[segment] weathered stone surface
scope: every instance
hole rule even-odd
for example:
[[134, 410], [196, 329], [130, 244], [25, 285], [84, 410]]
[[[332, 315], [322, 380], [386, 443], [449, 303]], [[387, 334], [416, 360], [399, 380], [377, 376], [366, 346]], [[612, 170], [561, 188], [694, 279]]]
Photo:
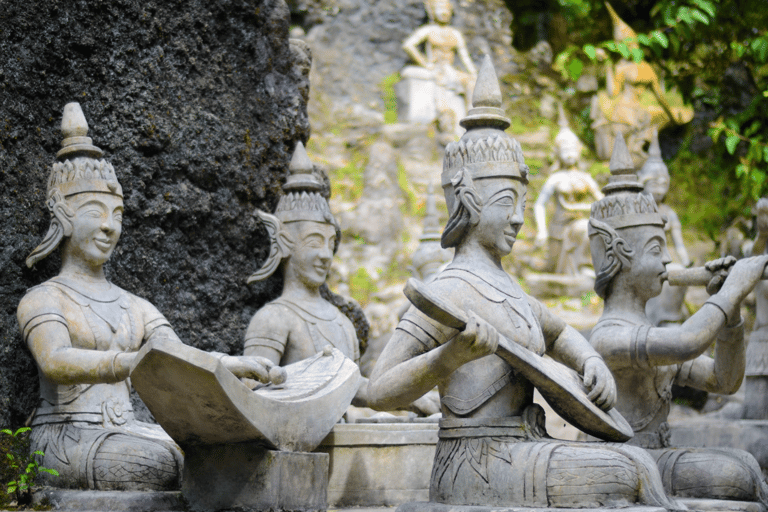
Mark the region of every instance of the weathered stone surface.
[[410, 501], [427, 500], [429, 496], [429, 481], [437, 440], [437, 423], [368, 423], [364, 424], [337, 424], [317, 450], [329, 454], [330, 459], [330, 470], [328, 486], [328, 505], [334, 507], [394, 506]]
[[154, 304], [167, 317], [182, 340], [196, 347], [238, 353], [248, 319], [271, 295], [270, 285], [248, 289], [243, 278], [257, 268], [269, 249], [264, 232], [250, 215], [256, 207], [269, 211], [275, 207], [295, 139], [307, 139], [309, 130], [303, 94], [308, 89], [306, 54], [288, 44], [289, 11], [282, 0], [202, 2], [97, 1], [83, 4], [11, 1], [3, 3], [0, 38], [0, 208], [4, 220], [0, 228], [1, 307], [0, 322], [0, 425], [20, 425], [30, 413], [37, 396], [35, 367], [22, 343], [15, 317], [15, 309], [25, 290], [53, 276], [61, 263], [55, 255], [27, 270], [23, 260], [42, 239], [50, 218], [44, 206], [47, 174], [60, 140], [59, 129], [61, 107], [77, 99], [88, 114], [92, 136], [113, 164], [125, 192], [126, 213], [122, 238], [107, 269], [109, 280]]
[[182, 491], [194, 511], [222, 510], [323, 511], [327, 509], [328, 455], [324, 453], [279, 452], [268, 450], [258, 444], [242, 443], [238, 444], [198, 446], [190, 449], [186, 452]]
[[47, 500], [55, 510], [68, 511], [77, 511], [118, 510], [122, 512], [177, 511], [181, 511], [187, 509], [180, 492], [94, 491], [69, 490], [46, 488], [36, 492], [33, 499], [36, 504]]

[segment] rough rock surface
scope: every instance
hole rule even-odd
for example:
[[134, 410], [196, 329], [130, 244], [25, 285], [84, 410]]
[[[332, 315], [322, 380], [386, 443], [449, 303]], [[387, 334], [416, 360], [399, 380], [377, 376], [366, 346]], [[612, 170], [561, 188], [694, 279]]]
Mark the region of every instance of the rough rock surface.
[[79, 100], [91, 127], [89, 134], [115, 167], [127, 197], [122, 239], [106, 269], [110, 281], [152, 302], [165, 314], [184, 342], [203, 349], [235, 353], [241, 350], [244, 331], [256, 308], [274, 293], [268, 286], [249, 288], [244, 282], [267, 255], [266, 235], [250, 214], [257, 208], [274, 211], [295, 140], [309, 138], [309, 124], [306, 109], [308, 82], [307, 50], [288, 42], [290, 14], [284, 0], [153, 1], [99, 0], [84, 2], [6, 0], [0, 10], [0, 214], [0, 426], [20, 426], [33, 409], [38, 392], [35, 366], [21, 339], [15, 316], [16, 305], [27, 289], [55, 275], [61, 262], [56, 254], [28, 269], [23, 260], [45, 235], [50, 217], [44, 206], [47, 174], [61, 140], [59, 126], [64, 104]]

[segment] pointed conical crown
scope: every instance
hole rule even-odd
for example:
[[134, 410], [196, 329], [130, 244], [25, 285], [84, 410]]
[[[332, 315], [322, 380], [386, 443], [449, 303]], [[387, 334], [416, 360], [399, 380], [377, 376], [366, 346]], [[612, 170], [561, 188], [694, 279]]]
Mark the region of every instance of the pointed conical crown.
[[652, 140], [649, 150], [649, 156], [641, 169], [638, 173], [638, 178], [642, 185], [643, 184], [650, 179], [660, 177], [669, 179], [669, 172], [667, 167], [662, 158], [658, 136], [658, 131], [654, 128]]
[[615, 42], [623, 42], [627, 45], [629, 49], [639, 48], [639, 45], [637, 41], [637, 34], [628, 24], [621, 19], [611, 5], [607, 1], [605, 4], [611, 17], [613, 26], [613, 37]]
[[58, 191], [64, 197], [85, 192], [102, 192], [122, 196], [122, 189], [118, 182], [113, 166], [105, 160], [99, 159], [103, 154], [102, 150], [92, 144], [92, 139], [87, 136], [89, 128], [81, 107], [79, 103], [74, 102], [66, 105], [63, 112], [61, 130], [63, 136], [62, 147], [57, 154], [57, 161], [54, 162], [48, 182], [48, 198]]
[[568, 148], [574, 148], [581, 152], [583, 145], [577, 135], [572, 130], [569, 125], [568, 120], [565, 114], [562, 104], [558, 102], [558, 124], [560, 127], [558, 134], [555, 138], [554, 142], [556, 147], [561, 149]]
[[322, 189], [322, 185], [313, 171], [313, 166], [301, 141], [298, 141], [289, 166], [290, 174], [283, 187], [286, 194], [282, 196], [275, 211], [275, 215], [284, 223], [308, 220], [324, 223], [334, 223], [327, 200], [319, 193]]
[[491, 59], [487, 54], [479, 72], [473, 95], [473, 107], [460, 124], [467, 129], [459, 141], [450, 143], [446, 148], [443, 165], [442, 182], [449, 211], [453, 212], [454, 202], [453, 186], [450, 182], [458, 172], [463, 169], [475, 180], [484, 178], [505, 177], [528, 182], [528, 167], [525, 163], [520, 145], [517, 141], [503, 131], [511, 124], [501, 107], [502, 99], [498, 81]]
[[[657, 225], [663, 227], [664, 221], [652, 196], [642, 192], [643, 188], [637, 180], [632, 159], [622, 136], [618, 134], [615, 140], [614, 147], [609, 166], [611, 174], [608, 184], [602, 189], [605, 197], [593, 203], [591, 210], [591, 218], [604, 222], [616, 229], [642, 225]], [[590, 225], [590, 235], [594, 233]]]

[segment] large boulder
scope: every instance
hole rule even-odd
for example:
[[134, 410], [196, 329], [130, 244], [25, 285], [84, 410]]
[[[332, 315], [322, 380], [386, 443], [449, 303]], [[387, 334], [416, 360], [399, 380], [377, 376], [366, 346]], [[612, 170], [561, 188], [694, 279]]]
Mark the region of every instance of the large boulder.
[[185, 342], [202, 349], [234, 353], [241, 351], [244, 331], [254, 311], [274, 293], [274, 282], [256, 290], [245, 285], [245, 278], [258, 268], [268, 252], [267, 236], [251, 215], [256, 208], [273, 212], [295, 141], [310, 136], [307, 112], [309, 50], [300, 44], [289, 44], [290, 13], [284, 0], [165, 0], [96, 0], [84, 2], [5, 0], [0, 15], [0, 223], [0, 426], [19, 426], [29, 415], [38, 397], [36, 368], [20, 336], [14, 311], [25, 290], [55, 275], [61, 262], [55, 254], [28, 270], [24, 259], [44, 237], [50, 217], [44, 205], [48, 170], [61, 141], [59, 126], [64, 104], [80, 101], [91, 128], [89, 135], [114, 165], [125, 192], [126, 211], [122, 238], [107, 268], [108, 279], [159, 307]]

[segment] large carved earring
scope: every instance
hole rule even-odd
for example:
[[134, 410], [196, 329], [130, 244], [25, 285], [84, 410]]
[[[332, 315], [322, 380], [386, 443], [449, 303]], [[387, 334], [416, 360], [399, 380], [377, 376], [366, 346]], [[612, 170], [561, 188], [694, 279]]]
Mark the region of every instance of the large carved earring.
[[36, 263], [51, 254], [59, 245], [64, 237], [71, 236], [73, 229], [73, 224], [72, 220], [74, 213], [64, 200], [58, 190], [55, 190], [48, 199], [47, 206], [51, 214], [51, 221], [47, 232], [43, 240], [30, 254], [26, 260], [26, 265], [30, 268]]
[[253, 212], [261, 221], [267, 230], [270, 244], [270, 251], [268, 256], [261, 268], [247, 279], [248, 284], [266, 279], [274, 273], [284, 258], [288, 257], [294, 244], [290, 237], [285, 231], [284, 227], [279, 219], [275, 216], [259, 210]]
[[599, 297], [605, 299], [608, 288], [613, 279], [624, 266], [630, 266], [634, 255], [634, 251], [631, 247], [612, 227], [605, 223], [592, 218], [589, 220], [589, 226], [590, 236], [596, 233], [601, 237], [605, 251], [603, 260], [600, 269], [597, 270], [594, 288]]

